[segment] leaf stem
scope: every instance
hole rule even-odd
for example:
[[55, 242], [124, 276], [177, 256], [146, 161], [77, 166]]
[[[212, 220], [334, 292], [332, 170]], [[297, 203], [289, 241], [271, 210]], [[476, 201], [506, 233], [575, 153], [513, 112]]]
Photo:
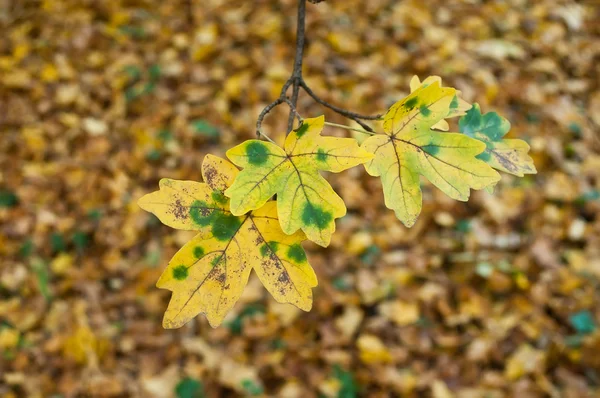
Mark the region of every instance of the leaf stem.
[[371, 131], [368, 131], [363, 129], [357, 128], [350, 126], [334, 123], [328, 122], [323, 123], [328, 126], [336, 127], [354, 131], [370, 135], [376, 135], [376, 133]]

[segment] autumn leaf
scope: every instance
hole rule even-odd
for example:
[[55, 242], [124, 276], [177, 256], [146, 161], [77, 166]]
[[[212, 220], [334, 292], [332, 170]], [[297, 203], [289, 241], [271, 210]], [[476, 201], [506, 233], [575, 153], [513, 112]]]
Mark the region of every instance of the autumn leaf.
[[233, 185], [225, 191], [225, 195], [231, 198], [231, 212], [235, 215], [242, 215], [251, 210], [259, 208], [277, 193], [278, 210], [282, 230], [287, 234], [293, 234], [299, 229], [305, 232], [308, 239], [324, 247], [329, 245], [332, 234], [335, 230], [335, 219], [344, 216], [346, 212], [345, 204], [325, 179], [319, 174], [319, 170], [339, 172], [368, 161], [373, 156], [360, 148], [354, 139], [346, 138], [326, 137], [320, 136], [324, 123], [324, 116], [304, 120], [301, 127], [287, 136], [283, 149], [273, 143], [256, 140], [249, 140], [229, 150], [226, 154], [233, 163], [243, 168]]
[[479, 104], [474, 104], [473, 108], [464, 116], [459, 120], [459, 126], [460, 132], [485, 143], [486, 149], [476, 157], [485, 162], [495, 169], [521, 177], [527, 174], [535, 174], [537, 171], [530, 156], [528, 154], [530, 147], [525, 141], [518, 139], [502, 139], [509, 131], [511, 127], [510, 122], [493, 111], [482, 115]]
[[[450, 118], [464, 115], [472, 106], [460, 97], [461, 92], [457, 90], [449, 106], [449, 113], [444, 117]], [[420, 81], [419, 77], [415, 75], [411, 80], [410, 85], [411, 93], [422, 87], [427, 87], [437, 81], [441, 87], [442, 85], [442, 81], [440, 77], [436, 76], [431, 76], [427, 78], [422, 82]], [[446, 120], [443, 119], [430, 128], [435, 130], [448, 131], [450, 126]]]
[[307, 259], [301, 243], [306, 237], [301, 231], [289, 236], [280, 229], [276, 202], [270, 201], [251, 213], [240, 216], [232, 215], [229, 206], [229, 200], [223, 193], [232, 183], [240, 171], [226, 160], [207, 154], [202, 165], [202, 173], [205, 183], [164, 179], [159, 182], [160, 190], [146, 195], [139, 200], [140, 207], [155, 214], [164, 224], [180, 229], [197, 230], [198, 234], [174, 255], [156, 286], [173, 291], [163, 322], [164, 328], [179, 328], [201, 312], [205, 314], [212, 327], [218, 326], [240, 297], [247, 282], [253, 268], [262, 282], [277, 302], [292, 304], [308, 312], [312, 306], [312, 287], [317, 286], [317, 278]]
[[380, 176], [382, 181], [386, 206], [395, 211], [397, 217], [408, 227], [414, 225], [422, 207], [422, 195], [419, 176], [423, 175], [436, 186], [453, 199], [464, 201], [468, 200], [471, 189], [481, 189], [498, 181], [501, 176], [484, 162], [475, 157], [485, 150], [485, 144], [479, 141], [458, 133], [441, 133], [430, 130], [439, 122], [450, 115], [453, 107], [459, 106], [456, 89], [440, 87], [440, 81], [436, 80], [429, 84], [424, 84], [407, 97], [392, 106], [384, 116], [384, 128], [385, 134], [373, 136], [364, 141], [361, 147], [374, 154], [375, 158], [365, 164], [367, 172], [374, 176]]

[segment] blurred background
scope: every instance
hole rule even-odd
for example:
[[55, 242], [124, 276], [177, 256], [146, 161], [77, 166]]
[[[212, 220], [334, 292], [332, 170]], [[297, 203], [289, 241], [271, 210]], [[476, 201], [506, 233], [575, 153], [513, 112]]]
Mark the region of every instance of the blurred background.
[[[511, 136], [529, 141], [539, 174], [519, 179], [504, 175], [494, 195], [475, 191], [468, 203], [453, 201], [424, 181], [424, 209], [416, 226], [407, 230], [384, 205], [380, 181], [366, 175], [362, 167], [327, 177], [349, 207], [328, 250], [305, 244], [319, 280], [311, 313], [275, 303], [254, 276], [223, 327], [212, 329], [201, 315], [180, 330], [162, 330], [161, 321], [170, 293], [154, 286], [171, 256], [194, 234], [167, 228], [135, 204], [140, 196], [156, 189], [159, 178], [201, 180], [200, 166], [205, 153], [223, 156], [228, 148], [253, 136], [258, 112], [275, 98], [293, 68], [296, 0], [227, 1], [223, 0], [0, 0], [0, 397], [344, 397], [523, 398], [527, 397], [600, 397], [600, 35], [600, 3], [596, 0], [349, 0], [307, 5], [307, 42], [304, 75], [312, 88], [329, 102], [363, 114], [377, 114], [408, 93], [411, 76], [441, 75], [446, 85], [458, 87], [469, 102], [479, 101], [484, 111], [496, 110], [513, 122]], [[268, 116], [264, 128], [274, 139], [282, 139], [288, 118], [283, 106]], [[304, 117], [318, 116], [325, 111], [303, 94], [298, 109]], [[326, 110], [330, 122], [349, 123]], [[348, 134], [332, 128], [330, 135]]]

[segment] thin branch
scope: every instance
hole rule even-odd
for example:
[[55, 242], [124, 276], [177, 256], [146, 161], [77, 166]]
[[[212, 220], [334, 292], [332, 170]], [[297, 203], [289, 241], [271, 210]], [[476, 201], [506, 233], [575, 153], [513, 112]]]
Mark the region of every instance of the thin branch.
[[[262, 131], [262, 123], [268, 113], [281, 104], [285, 103], [290, 107], [290, 111], [288, 119], [287, 135], [291, 132], [294, 126], [294, 119], [296, 117], [301, 124], [303, 119], [299, 114], [297, 110], [298, 96], [302, 88], [314, 101], [359, 124], [365, 130], [355, 129], [355, 130], [369, 134], [375, 134], [374, 130], [363, 121], [366, 120], [380, 120], [383, 115], [377, 115], [373, 116], [360, 114], [340, 108], [322, 99], [312, 91], [303, 78], [302, 71], [305, 41], [306, 9], [306, 0], [298, 0], [297, 26], [296, 39], [296, 50], [294, 64], [292, 74], [282, 87], [279, 98], [267, 105], [261, 112], [258, 117], [256, 125], [256, 133], [259, 139], [261, 135], [270, 140]], [[288, 98], [287, 91], [292, 86], [292, 93], [291, 98]], [[325, 0], [309, 0], [311, 3], [315, 4]]]
[[256, 134], [259, 139], [261, 134], [264, 135], [262, 132], [262, 124], [264, 119], [269, 112], [276, 107], [281, 104], [285, 100], [280, 97], [265, 107], [261, 112], [258, 117], [256, 125]]
[[294, 116], [295, 116], [291, 109], [296, 109], [301, 84], [302, 82], [302, 75], [303, 57], [305, 41], [305, 31], [306, 9], [306, 0], [298, 0], [297, 26], [296, 39], [296, 51], [293, 71], [291, 76], [293, 89], [291, 100], [292, 105], [288, 119], [288, 126], [286, 134], [289, 134], [293, 128]]
[[290, 114], [294, 116], [298, 119], [299, 123], [303, 123], [303, 118], [299, 113], [294, 105], [289, 99], [285, 98], [283, 101], [290, 107]]
[[294, 115], [298, 120], [301, 124], [303, 121], [303, 119], [292, 102], [286, 97], [282, 98], [280, 97], [271, 103], [266, 106], [261, 112], [257, 120], [256, 127], [256, 134], [258, 139], [261, 135], [270, 141], [273, 142], [262, 130], [262, 124], [266, 116], [275, 108], [280, 104], [285, 103], [289, 106], [292, 117], [292, 123]]
[[354, 131], [365, 134], [371, 135], [375, 135], [377, 133], [370, 131], [361, 129], [350, 126], [334, 123], [328, 122], [324, 122], [325, 125], [335, 127], [342, 128], [348, 130]]
[[306, 91], [308, 95], [312, 97], [316, 102], [328, 108], [341, 115], [351, 119], [374, 120], [378, 120], [382, 118], [383, 114], [373, 115], [363, 115], [343, 109], [331, 104], [317, 96], [308, 86], [303, 80], [301, 83], [302, 88]]

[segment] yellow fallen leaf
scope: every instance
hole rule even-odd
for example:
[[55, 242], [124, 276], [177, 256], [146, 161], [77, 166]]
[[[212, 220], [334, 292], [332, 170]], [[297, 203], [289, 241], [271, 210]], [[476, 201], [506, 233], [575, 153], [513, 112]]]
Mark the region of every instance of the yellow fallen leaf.
[[367, 364], [378, 363], [388, 363], [392, 361], [392, 356], [379, 338], [374, 335], [364, 334], [359, 337], [357, 341], [357, 347], [358, 345], [360, 359]]

